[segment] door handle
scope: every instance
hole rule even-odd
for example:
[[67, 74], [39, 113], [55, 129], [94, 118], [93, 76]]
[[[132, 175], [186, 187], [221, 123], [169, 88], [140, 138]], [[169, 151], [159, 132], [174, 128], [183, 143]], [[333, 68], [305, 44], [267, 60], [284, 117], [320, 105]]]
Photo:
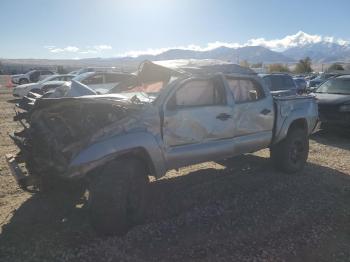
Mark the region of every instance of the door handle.
[[266, 115], [270, 113], [272, 111], [268, 109], [263, 109], [260, 113], [264, 115]]
[[216, 118], [220, 120], [224, 121], [230, 118], [232, 118], [232, 116], [226, 113], [222, 113], [220, 114], [219, 114]]

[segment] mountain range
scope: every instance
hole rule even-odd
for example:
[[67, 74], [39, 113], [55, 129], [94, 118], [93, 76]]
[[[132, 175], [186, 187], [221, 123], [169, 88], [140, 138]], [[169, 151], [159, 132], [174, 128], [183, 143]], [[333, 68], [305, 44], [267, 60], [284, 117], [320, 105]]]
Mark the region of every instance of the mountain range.
[[350, 43], [341, 39], [335, 39], [332, 37], [324, 37], [316, 35], [311, 35], [300, 31], [294, 35], [287, 36], [281, 39], [271, 40], [266, 40], [262, 38], [258, 39], [253, 39], [242, 45], [234, 44], [236, 47], [231, 47], [233, 44], [224, 44], [215, 48], [207, 50], [194, 50], [183, 48], [174, 48], [155, 54], [145, 54], [134, 57], [128, 56], [112, 59], [114, 60], [135, 61], [139, 61], [147, 59], [152, 60], [190, 59], [217, 59], [235, 62], [245, 60], [251, 63], [256, 63], [260, 62], [269, 63], [292, 63], [306, 57], [310, 57], [314, 63], [350, 62]]
[[251, 63], [257, 63], [262, 62], [266, 64], [271, 63], [294, 63], [306, 57], [310, 57], [313, 64], [328, 64], [336, 62], [342, 62], [346, 63], [350, 62], [350, 42], [332, 37], [308, 34], [304, 32], [300, 31], [293, 35], [288, 35], [280, 39], [266, 40], [263, 38], [252, 39], [243, 44], [233, 43], [223, 43], [219, 42], [211, 43], [206, 47], [193, 46], [172, 48], [163, 48], [156, 52], [142, 51], [133, 51], [116, 57], [104, 58], [66, 59], [62, 60], [58, 59], [3, 59], [3, 63], [17, 64], [20, 65], [26, 64], [31, 66], [38, 65], [60, 65], [80, 67], [91, 66], [114, 66], [135, 68], [142, 61], [147, 59], [155, 61], [160, 60], [187, 59], [215, 59], [229, 61], [235, 63], [245, 60]]

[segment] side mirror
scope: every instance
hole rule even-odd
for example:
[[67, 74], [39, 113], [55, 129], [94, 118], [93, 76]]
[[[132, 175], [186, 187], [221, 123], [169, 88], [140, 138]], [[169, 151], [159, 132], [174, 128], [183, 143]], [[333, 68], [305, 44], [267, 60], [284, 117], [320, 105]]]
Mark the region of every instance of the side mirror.
[[249, 97], [251, 101], [259, 100], [258, 99], [258, 95], [256, 90], [250, 90], [249, 93]]

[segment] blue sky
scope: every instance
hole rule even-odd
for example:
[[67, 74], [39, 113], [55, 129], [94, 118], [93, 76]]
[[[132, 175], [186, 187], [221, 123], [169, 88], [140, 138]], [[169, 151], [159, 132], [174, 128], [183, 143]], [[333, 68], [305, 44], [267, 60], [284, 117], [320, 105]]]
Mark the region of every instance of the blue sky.
[[132, 51], [147, 50], [153, 53], [162, 48], [177, 47], [186, 47], [192, 45], [204, 47], [216, 41], [227, 43], [245, 43], [249, 40], [258, 38], [271, 39], [278, 39], [295, 34], [301, 30], [309, 34], [335, 37], [350, 40], [349, 20], [350, 0], [326, 1], [242, 0], [142, 0], [5, 0], [0, 0], [0, 23], [1, 27], [0, 50], [0, 58], [72, 58], [95, 57], [108, 57], [120, 55]]

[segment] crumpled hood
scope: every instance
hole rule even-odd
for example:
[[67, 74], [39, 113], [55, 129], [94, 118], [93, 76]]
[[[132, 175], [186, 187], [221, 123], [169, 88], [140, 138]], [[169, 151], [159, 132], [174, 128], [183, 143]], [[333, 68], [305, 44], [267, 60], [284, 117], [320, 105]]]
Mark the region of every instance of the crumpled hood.
[[73, 97], [51, 98], [40, 98], [36, 100], [34, 105], [33, 110], [49, 107], [54, 107], [60, 104], [92, 104], [90, 103], [97, 104], [104, 104], [108, 103], [118, 105], [129, 106], [135, 108], [141, 106], [143, 104], [132, 103], [129, 98], [129, 97], [122, 94], [106, 94], [104, 95], [90, 95]]
[[96, 91], [81, 83], [77, 81], [73, 80], [72, 81], [65, 84], [56, 88], [56, 89], [50, 96], [51, 98], [70, 97], [76, 97], [88, 95], [96, 95], [97, 93]]

